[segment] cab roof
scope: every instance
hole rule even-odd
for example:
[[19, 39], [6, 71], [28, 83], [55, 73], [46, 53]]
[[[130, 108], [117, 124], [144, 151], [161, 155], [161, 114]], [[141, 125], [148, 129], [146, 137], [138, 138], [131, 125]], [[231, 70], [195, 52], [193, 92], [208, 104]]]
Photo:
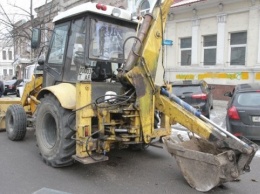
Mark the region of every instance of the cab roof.
[[[98, 3], [87, 2], [87, 3], [82, 4], [67, 10], [63, 12], [60, 12], [55, 18], [54, 16], [53, 22], [54, 22], [67, 18], [78, 15], [85, 12], [100, 13], [98, 14], [113, 16], [124, 19], [129, 20], [131, 20], [131, 16], [132, 16], [130, 12], [126, 10], [111, 6]], [[104, 7], [106, 7], [105, 9], [101, 9]]]

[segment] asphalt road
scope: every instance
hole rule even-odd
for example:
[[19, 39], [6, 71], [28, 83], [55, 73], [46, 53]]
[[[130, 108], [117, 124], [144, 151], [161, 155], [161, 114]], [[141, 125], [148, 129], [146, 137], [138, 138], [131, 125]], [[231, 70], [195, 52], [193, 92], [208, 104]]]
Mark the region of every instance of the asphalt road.
[[[174, 159], [165, 150], [157, 148], [151, 147], [144, 151], [116, 150], [108, 153], [110, 160], [105, 162], [88, 165], [84, 165], [77, 163], [70, 167], [62, 168], [53, 168], [48, 166], [43, 163], [37, 149], [34, 135], [34, 131], [28, 131], [25, 140], [21, 142], [13, 142], [7, 139], [6, 132], [0, 132], [0, 172], [1, 176], [0, 183], [0, 194], [62, 194], [66, 193], [81, 194], [154, 194], [161, 194], [165, 193], [174, 194], [192, 194], [201, 193], [188, 186], [181, 173]], [[252, 171], [241, 176], [239, 181], [228, 183], [214, 189], [207, 193], [214, 194], [232, 194], [259, 193], [260, 183], [260, 157], [256, 156], [253, 160], [251, 165]], [[222, 122], [219, 116], [223, 116], [223, 108], [216, 106], [212, 112], [212, 119], [219, 120], [219, 125]]]

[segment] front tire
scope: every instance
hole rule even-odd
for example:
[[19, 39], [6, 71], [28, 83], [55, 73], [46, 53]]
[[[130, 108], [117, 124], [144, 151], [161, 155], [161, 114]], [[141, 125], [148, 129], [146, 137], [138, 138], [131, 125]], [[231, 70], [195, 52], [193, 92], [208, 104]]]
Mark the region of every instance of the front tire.
[[26, 134], [27, 118], [26, 113], [24, 109], [21, 105], [17, 104], [12, 104], [14, 105], [9, 106], [7, 110], [5, 118], [6, 126], [6, 131], [9, 139], [13, 141], [18, 141], [23, 140]]
[[74, 162], [72, 155], [74, 155], [76, 151], [76, 143], [72, 136], [76, 133], [69, 127], [75, 125], [75, 118], [70, 124], [68, 121], [72, 112], [71, 110], [65, 109], [61, 106], [59, 102], [54, 95], [50, 94], [46, 94], [42, 100], [37, 110], [36, 123], [36, 134], [37, 144], [39, 148], [40, 153], [44, 162], [49, 165], [53, 167], [62, 167], [72, 165]]

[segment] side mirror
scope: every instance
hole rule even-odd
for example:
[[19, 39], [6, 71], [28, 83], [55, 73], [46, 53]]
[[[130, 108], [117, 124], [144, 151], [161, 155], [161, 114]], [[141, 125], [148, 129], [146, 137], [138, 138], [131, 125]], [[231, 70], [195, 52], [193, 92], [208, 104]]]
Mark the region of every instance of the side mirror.
[[38, 59], [38, 64], [41, 66], [43, 66], [45, 61], [44, 59]]
[[36, 49], [39, 48], [41, 40], [41, 30], [37, 28], [33, 28], [32, 33], [31, 43], [31, 47], [32, 49]]
[[233, 96], [231, 92], [228, 92], [224, 93], [224, 96], [231, 97]]

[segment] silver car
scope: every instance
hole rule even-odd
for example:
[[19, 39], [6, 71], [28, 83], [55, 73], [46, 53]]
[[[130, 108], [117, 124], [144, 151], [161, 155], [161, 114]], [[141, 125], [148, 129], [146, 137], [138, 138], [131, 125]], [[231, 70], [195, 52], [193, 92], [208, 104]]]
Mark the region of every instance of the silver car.
[[227, 130], [236, 136], [243, 136], [249, 139], [254, 140], [260, 140], [260, 83], [250, 83], [246, 84], [240, 84], [236, 86], [232, 92], [228, 92], [223, 95], [227, 96], [231, 98], [228, 104], [226, 118], [226, 124]]

